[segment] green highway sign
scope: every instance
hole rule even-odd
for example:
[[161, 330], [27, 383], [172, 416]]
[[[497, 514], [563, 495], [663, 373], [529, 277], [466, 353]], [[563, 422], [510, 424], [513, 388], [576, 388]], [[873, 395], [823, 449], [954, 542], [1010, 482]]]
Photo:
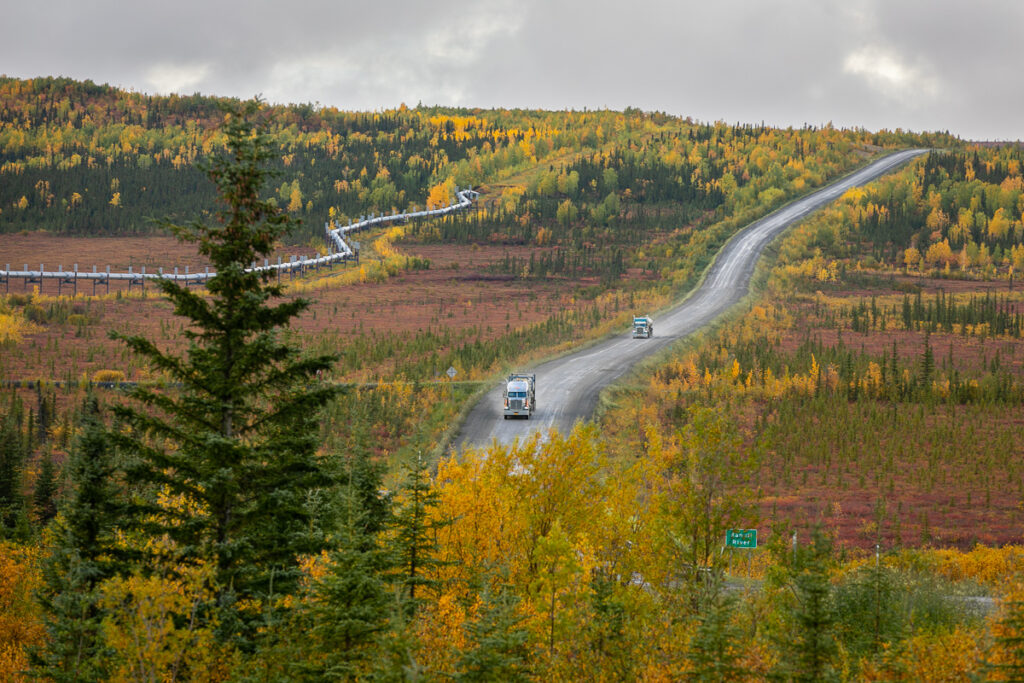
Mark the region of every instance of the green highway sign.
[[726, 547], [752, 549], [757, 547], [757, 529], [731, 529], [726, 531]]

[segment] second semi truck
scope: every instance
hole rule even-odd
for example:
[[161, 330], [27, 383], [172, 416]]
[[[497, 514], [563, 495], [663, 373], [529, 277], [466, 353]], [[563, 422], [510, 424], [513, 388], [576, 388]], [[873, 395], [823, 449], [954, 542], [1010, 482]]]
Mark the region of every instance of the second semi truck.
[[649, 338], [653, 336], [653, 319], [649, 316], [635, 316], [633, 320], [633, 329], [632, 338]]

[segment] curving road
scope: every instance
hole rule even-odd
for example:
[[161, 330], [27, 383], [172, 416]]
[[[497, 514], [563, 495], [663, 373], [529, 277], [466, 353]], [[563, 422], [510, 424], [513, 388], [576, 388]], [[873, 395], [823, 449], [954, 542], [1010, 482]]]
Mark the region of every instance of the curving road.
[[909, 150], [889, 155], [751, 224], [738, 233], [723, 247], [700, 287], [681, 304], [656, 316], [654, 338], [633, 340], [628, 332], [577, 352], [547, 362], [531, 370], [537, 374], [537, 410], [529, 420], [504, 420], [499, 409], [502, 398], [501, 384], [487, 392], [471, 410], [455, 442], [455, 448], [487, 445], [494, 440], [505, 444], [538, 430], [545, 430], [554, 426], [565, 433], [576, 421], [588, 419], [596, 408], [599, 393], [643, 358], [707, 325], [746, 295], [757, 262], [766, 246], [789, 226], [836, 199], [850, 188], [867, 184], [927, 150]]

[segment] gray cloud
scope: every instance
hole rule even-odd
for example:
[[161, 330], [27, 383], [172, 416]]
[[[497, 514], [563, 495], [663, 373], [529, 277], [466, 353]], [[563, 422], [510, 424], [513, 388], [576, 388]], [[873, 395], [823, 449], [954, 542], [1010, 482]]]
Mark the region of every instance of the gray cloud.
[[187, 0], [174, 3], [54, 0], [11, 7], [0, 45], [0, 70], [11, 76], [65, 75], [147, 92], [195, 92], [246, 97], [259, 93], [274, 102], [317, 102], [346, 109], [382, 109], [404, 102], [489, 107], [593, 108], [634, 106], [702, 119], [794, 125], [830, 122], [843, 126], [945, 130], [970, 138], [1020, 139], [1024, 54], [1016, 45], [1024, 20], [1024, 4], [999, 0], [964, 3], [941, 0], [721, 0], [699, 3], [688, 0], [639, 0], [630, 4], [603, 0], [483, 0], [476, 2], [377, 0], [326, 2], [314, 0], [231, 2]]

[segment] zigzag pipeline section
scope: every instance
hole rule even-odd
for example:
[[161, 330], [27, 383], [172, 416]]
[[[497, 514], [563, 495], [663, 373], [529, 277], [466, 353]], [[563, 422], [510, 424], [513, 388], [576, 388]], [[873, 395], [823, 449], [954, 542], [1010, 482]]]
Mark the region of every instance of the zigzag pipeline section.
[[[324, 225], [330, 251], [329, 255], [307, 258], [294, 258], [284, 263], [280, 257], [275, 265], [265, 258], [263, 266], [252, 265], [246, 272], [272, 271], [288, 273], [331, 264], [339, 261], [354, 260], [358, 258], [356, 251], [347, 239], [349, 234], [387, 223], [418, 218], [431, 218], [443, 216], [469, 207], [480, 194], [472, 189], [456, 190], [456, 201], [445, 207], [406, 213], [364, 217], [345, 226], [331, 228], [330, 222]], [[188, 272], [180, 273], [178, 266], [166, 274], [161, 267], [157, 273], [146, 273], [143, 266], [140, 272], [134, 272], [130, 267], [128, 272], [98, 271], [94, 265], [93, 271], [80, 271], [76, 268], [70, 271], [61, 270], [52, 271], [27, 269], [12, 271], [8, 263], [5, 271], [0, 269], [0, 282], [12, 278], [23, 278], [28, 282], [39, 282], [43, 279], [56, 279], [70, 284], [78, 280], [98, 282], [127, 281], [131, 284], [140, 284], [147, 280], [169, 279], [186, 284], [202, 284], [216, 275], [216, 271]]]

